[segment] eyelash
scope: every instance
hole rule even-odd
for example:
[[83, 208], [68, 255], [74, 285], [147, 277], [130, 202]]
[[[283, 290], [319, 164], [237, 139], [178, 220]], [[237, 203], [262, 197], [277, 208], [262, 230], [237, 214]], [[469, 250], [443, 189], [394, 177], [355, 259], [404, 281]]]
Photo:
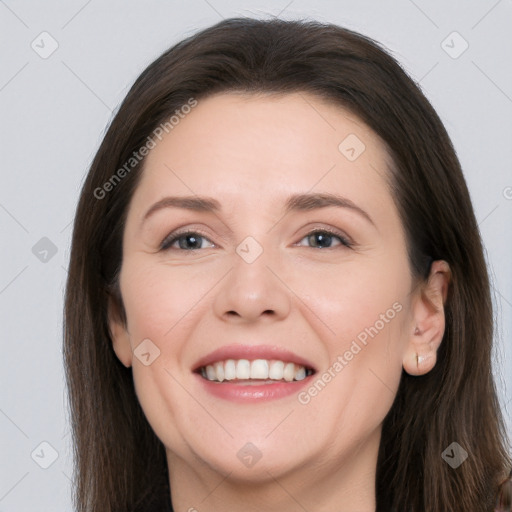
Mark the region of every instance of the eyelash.
[[[211, 242], [208, 237], [201, 233], [201, 231], [194, 231], [190, 230], [185, 232], [172, 233], [165, 238], [162, 242], [160, 248], [161, 251], [176, 250], [190, 252], [196, 251], [200, 249], [191, 249], [171, 248], [172, 245], [181, 238], [191, 235], [197, 235]], [[314, 234], [325, 234], [336, 237], [340, 242], [340, 248], [353, 248], [353, 243], [346, 238], [343, 234], [337, 231], [324, 228], [320, 229], [315, 229], [306, 234], [300, 241]], [[335, 249], [336, 246], [332, 247], [319, 248], [323, 250]], [[315, 246], [311, 248], [318, 249]]]

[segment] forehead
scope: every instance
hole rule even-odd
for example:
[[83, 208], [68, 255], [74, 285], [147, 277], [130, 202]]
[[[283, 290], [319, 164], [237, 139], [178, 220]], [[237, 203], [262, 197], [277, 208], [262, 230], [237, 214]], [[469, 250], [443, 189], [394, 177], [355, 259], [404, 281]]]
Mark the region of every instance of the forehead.
[[222, 93], [200, 100], [194, 108], [175, 118], [172, 129], [160, 139], [146, 157], [142, 177], [133, 199], [134, 207], [142, 207], [161, 198], [165, 193], [182, 194], [216, 195], [222, 200], [261, 207], [262, 203], [295, 193], [310, 191], [343, 193], [355, 202], [372, 202], [378, 198], [382, 207], [391, 200], [386, 181], [390, 159], [383, 141], [362, 121], [344, 108], [310, 94], [301, 92], [283, 95]]

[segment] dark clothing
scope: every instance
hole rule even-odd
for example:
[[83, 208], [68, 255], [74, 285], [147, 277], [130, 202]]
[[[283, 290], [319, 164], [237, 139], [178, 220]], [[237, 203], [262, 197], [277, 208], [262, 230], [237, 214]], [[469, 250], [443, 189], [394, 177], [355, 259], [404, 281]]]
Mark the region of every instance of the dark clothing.
[[136, 509], [134, 512], [173, 512], [170, 494], [170, 489], [168, 483], [158, 492], [154, 493], [152, 497], [144, 501], [144, 503], [138, 507]]

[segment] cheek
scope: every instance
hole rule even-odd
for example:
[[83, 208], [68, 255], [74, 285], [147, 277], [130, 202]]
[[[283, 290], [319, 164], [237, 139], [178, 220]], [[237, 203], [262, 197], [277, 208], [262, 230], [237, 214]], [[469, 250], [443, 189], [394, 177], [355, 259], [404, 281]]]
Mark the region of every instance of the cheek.
[[190, 277], [187, 273], [161, 265], [145, 262], [133, 257], [124, 260], [121, 275], [121, 289], [127, 316], [130, 341], [134, 354], [132, 368], [134, 385], [139, 402], [150, 425], [162, 442], [179, 453], [185, 454], [186, 450], [179, 427], [180, 406], [183, 407], [183, 390], [180, 384], [183, 380], [182, 369], [179, 365], [182, 352], [187, 344], [184, 329], [190, 329], [193, 318], [190, 312], [197, 300], [197, 293], [201, 291], [201, 286], [194, 288], [185, 286]]
[[[364, 265], [359, 262], [344, 266], [340, 265], [340, 270], [325, 272], [310, 272], [303, 284], [308, 296], [307, 304], [315, 314], [307, 313], [310, 323], [315, 322], [323, 334], [323, 342], [328, 351], [329, 367], [326, 373], [317, 377], [327, 382], [324, 389], [321, 383], [311, 391], [312, 395], [323, 394], [318, 403], [341, 413], [348, 410], [363, 421], [380, 421], [390, 408], [400, 382], [405, 336], [407, 332], [409, 276], [403, 270], [399, 257], [394, 263], [383, 265], [381, 261], [367, 261]], [[332, 403], [338, 403], [337, 408], [332, 408]], [[305, 402], [309, 399], [309, 395], [303, 397]]]
[[363, 264], [354, 261], [338, 267], [320, 268], [298, 273], [299, 279], [297, 286], [301, 291], [298, 296], [304, 297], [307, 304], [328, 329], [328, 337], [341, 342], [354, 339], [362, 332], [361, 339], [366, 331], [374, 327], [388, 338], [391, 333], [395, 336], [400, 332], [401, 321], [404, 316], [405, 302], [410, 285], [408, 275], [401, 270], [399, 264], [383, 265], [382, 261], [369, 260]]
[[[183, 414], [184, 398], [180, 382], [182, 378], [170, 367], [164, 353], [148, 366], [136, 362], [133, 366], [133, 380], [138, 401], [148, 422], [157, 436], [164, 444], [183, 456], [188, 452], [180, 427], [180, 414]], [[196, 413], [197, 421], [205, 420]]]
[[193, 316], [191, 313], [200, 296], [204, 296], [208, 289], [209, 282], [189, 269], [177, 268], [172, 268], [157, 263], [139, 262], [134, 258], [123, 263], [122, 279], [122, 291], [132, 344], [149, 337], [162, 349], [172, 340], [176, 340], [176, 333], [184, 328]]

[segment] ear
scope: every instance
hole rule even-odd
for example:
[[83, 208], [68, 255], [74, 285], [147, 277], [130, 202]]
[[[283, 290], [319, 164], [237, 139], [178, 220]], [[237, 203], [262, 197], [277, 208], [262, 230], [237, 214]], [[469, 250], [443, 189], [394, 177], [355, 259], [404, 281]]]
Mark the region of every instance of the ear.
[[130, 338], [127, 328], [122, 321], [119, 311], [119, 307], [114, 298], [110, 294], [108, 302], [108, 324], [114, 350], [118, 358], [126, 368], [132, 367], [132, 360], [133, 356]]
[[435, 366], [437, 358], [437, 351], [441, 343], [445, 330], [445, 315], [444, 306], [446, 302], [451, 278], [451, 272], [448, 263], [441, 259], [432, 263], [427, 283], [420, 285], [414, 293], [412, 304], [412, 324], [407, 347], [404, 355], [403, 366], [406, 372], [415, 376], [426, 374]]

